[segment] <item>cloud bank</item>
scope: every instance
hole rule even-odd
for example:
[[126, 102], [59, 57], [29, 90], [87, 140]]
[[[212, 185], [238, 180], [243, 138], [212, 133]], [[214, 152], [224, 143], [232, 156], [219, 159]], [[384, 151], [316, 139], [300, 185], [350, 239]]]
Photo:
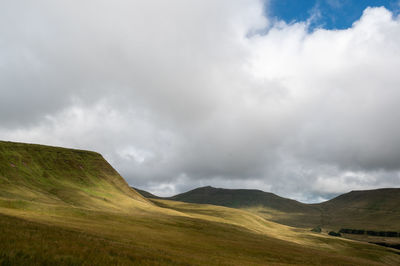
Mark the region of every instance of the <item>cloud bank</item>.
[[95, 150], [103, 154], [131, 185], [147, 189], [159, 195], [169, 195], [203, 185], [239, 188], [257, 188], [305, 201], [316, 201], [350, 190], [400, 185], [400, 74], [400, 18], [384, 8], [366, 8], [362, 17], [346, 30], [309, 30], [307, 22], [290, 24], [270, 20], [265, 15], [263, 1], [188, 1], [184, 0], [162, 1], [85, 0], [78, 2], [41, 0], [37, 1], [3, 1], [0, 6], [0, 139], [56, 145]]

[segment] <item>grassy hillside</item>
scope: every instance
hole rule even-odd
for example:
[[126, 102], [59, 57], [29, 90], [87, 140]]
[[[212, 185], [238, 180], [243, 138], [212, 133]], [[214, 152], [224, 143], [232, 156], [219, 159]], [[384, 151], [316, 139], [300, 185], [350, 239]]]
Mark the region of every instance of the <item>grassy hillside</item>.
[[0, 206], [6, 204], [24, 204], [23, 200], [32, 202], [91, 208], [121, 209], [121, 202], [129, 203], [133, 206], [145, 206], [150, 203], [136, 191], [130, 188], [125, 181], [104, 159], [100, 154], [94, 152], [45, 146], [41, 145], [6, 142], [0, 142]]
[[400, 188], [384, 188], [382, 189], [369, 190], [357, 191], [352, 191], [325, 202], [317, 204], [325, 208], [335, 207], [343, 209], [344, 208], [365, 209], [365, 210], [397, 212], [400, 212]]
[[148, 200], [137, 194], [99, 154], [91, 152], [35, 145], [0, 142], [0, 265], [267, 265], [297, 264], [304, 265], [381, 265], [385, 264], [396, 265], [400, 264], [400, 256], [391, 249], [332, 237], [322, 234], [313, 234], [305, 230], [288, 227], [266, 220], [259, 216], [243, 210], [217, 206], [185, 203], [158, 199]]
[[382, 189], [359, 191], [353, 191], [339, 196], [331, 200], [319, 204], [315, 204], [315, 206], [321, 209], [323, 214], [323, 222], [327, 227], [344, 228], [379, 230], [392, 230], [400, 232], [400, 188], [388, 188], [386, 189]]
[[162, 200], [158, 200], [157, 204], [165, 210], [171, 210], [171, 213], [159, 212], [155, 209], [147, 211], [136, 211], [128, 215], [123, 213], [75, 208], [53, 208], [40, 211], [24, 208], [0, 209], [0, 251], [0, 261], [6, 265], [44, 265], [108, 265], [113, 264], [128, 265], [267, 265], [297, 264], [302, 265], [397, 265], [400, 261], [400, 256], [390, 249], [301, 231], [270, 222], [244, 211], [215, 206], [191, 204]]
[[118, 215], [104, 215], [93, 213], [85, 219], [78, 220], [64, 217], [68, 222], [64, 224], [60, 221], [33, 221], [29, 218], [19, 218], [15, 216], [0, 216], [0, 264], [5, 265], [284, 265], [288, 264], [309, 265], [396, 265], [400, 262], [399, 255], [385, 248], [376, 246], [328, 238], [319, 238], [320, 247], [310, 247], [264, 235], [255, 233], [239, 226], [179, 216], [173, 217], [151, 215], [137, 215], [129, 217]]
[[265, 206], [258, 206], [246, 207], [247, 210], [258, 214], [273, 221], [292, 226], [307, 228], [312, 228], [318, 225], [327, 230], [338, 230], [342, 228], [347, 228], [368, 230], [381, 231], [393, 231], [400, 232], [400, 189], [392, 189], [382, 189], [350, 192], [328, 201], [317, 204], [309, 204], [308, 206], [313, 207], [313, 212], [306, 209], [301, 209], [297, 212], [288, 212], [281, 208], [272, 208]]

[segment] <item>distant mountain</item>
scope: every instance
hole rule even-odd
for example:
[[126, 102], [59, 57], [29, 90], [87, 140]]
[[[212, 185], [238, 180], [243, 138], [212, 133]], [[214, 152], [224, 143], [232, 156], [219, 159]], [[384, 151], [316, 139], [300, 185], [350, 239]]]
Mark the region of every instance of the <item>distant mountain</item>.
[[352, 191], [348, 193], [340, 195], [335, 198], [319, 204], [315, 204], [328, 209], [333, 209], [337, 208], [342, 209], [362, 209], [372, 211], [381, 211], [396, 212], [400, 212], [400, 188], [383, 188], [381, 189], [368, 190], [356, 191]]
[[358, 191], [352, 191], [325, 202], [313, 205], [320, 208], [323, 215], [321, 218], [322, 219], [322, 223], [329, 227], [342, 227], [358, 229], [391, 230], [400, 231], [400, 188], [385, 188], [381, 189]]
[[[209, 204], [244, 209], [255, 213], [269, 220], [290, 226], [311, 228], [316, 226], [320, 226], [337, 230], [341, 228], [346, 228], [380, 230], [391, 230], [400, 231], [400, 188], [391, 188], [360, 191], [353, 191], [339, 196], [335, 198], [322, 203], [314, 204], [307, 204], [278, 196], [272, 193], [266, 192], [260, 190], [240, 189], [231, 189], [215, 188], [210, 186], [202, 187], [180, 194], [165, 199], [190, 203]], [[143, 196], [147, 197], [145, 191], [139, 191]], [[157, 197], [147, 192], [152, 197]]]
[[[260, 190], [242, 189], [232, 189], [216, 188], [209, 186], [205, 186], [183, 193], [170, 197], [162, 198], [165, 199], [189, 203], [208, 204], [243, 209], [250, 211], [272, 221], [287, 225], [299, 227], [312, 227], [320, 224], [321, 212], [319, 207], [312, 205], [299, 202], [294, 200], [281, 197], [269, 192], [265, 192]], [[160, 198], [148, 192], [135, 188], [140, 194], [147, 198]]]
[[169, 199], [191, 203], [211, 204], [236, 208], [242, 208], [258, 206], [266, 207], [287, 212], [306, 212], [314, 208], [314, 207], [289, 199], [278, 196], [272, 193], [266, 192], [260, 190], [240, 189], [232, 189], [216, 188], [209, 186], [201, 187], [169, 198]]

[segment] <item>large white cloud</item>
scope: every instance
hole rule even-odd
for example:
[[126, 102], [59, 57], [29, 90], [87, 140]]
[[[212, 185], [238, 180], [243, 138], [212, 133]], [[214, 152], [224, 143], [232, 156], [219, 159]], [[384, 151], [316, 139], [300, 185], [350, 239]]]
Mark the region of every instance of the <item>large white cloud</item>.
[[262, 1], [84, 1], [42, 1], [6, 1], [0, 4], [0, 139], [40, 143], [90, 149], [103, 153], [131, 184], [165, 195], [208, 184], [226, 187], [260, 188], [304, 200], [314, 200], [353, 189], [400, 185], [400, 118], [397, 111], [400, 99], [400, 19], [383, 8], [369, 8], [351, 28], [339, 31], [318, 29], [310, 33], [306, 23], [286, 24], [282, 22], [271, 23], [264, 15]]

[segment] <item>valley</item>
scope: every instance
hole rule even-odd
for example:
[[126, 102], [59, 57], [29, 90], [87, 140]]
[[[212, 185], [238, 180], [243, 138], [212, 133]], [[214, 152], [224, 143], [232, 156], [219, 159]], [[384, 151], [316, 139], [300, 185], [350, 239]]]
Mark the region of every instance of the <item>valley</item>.
[[[99, 153], [31, 144], [0, 142], [0, 265], [194, 265], [349, 265], [399, 265], [400, 256], [395, 249], [311, 232], [309, 228], [284, 225], [267, 217], [273, 217], [273, 211], [260, 216], [261, 211], [250, 210], [250, 206], [237, 208], [164, 199], [147, 198], [128, 186], [125, 181]], [[298, 206], [310, 212], [315, 210], [292, 200], [279, 199], [286, 203], [282, 213], [282, 217]], [[287, 221], [293, 221], [294, 217], [289, 217]]]

